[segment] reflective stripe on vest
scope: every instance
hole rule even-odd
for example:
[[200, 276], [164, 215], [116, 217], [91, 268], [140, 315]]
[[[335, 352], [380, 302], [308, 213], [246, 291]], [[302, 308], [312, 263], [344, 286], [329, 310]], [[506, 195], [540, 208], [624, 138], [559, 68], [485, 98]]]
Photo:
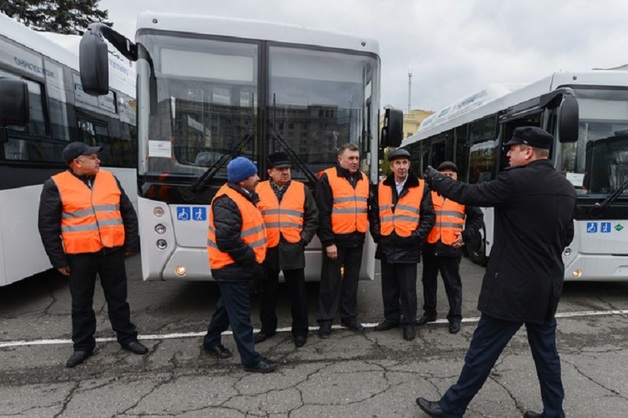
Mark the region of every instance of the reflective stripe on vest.
[[452, 245], [459, 233], [463, 230], [465, 219], [465, 205], [446, 199], [432, 190], [432, 201], [436, 217], [434, 226], [428, 236], [426, 242], [430, 244], [436, 243], [440, 240], [447, 245]]
[[125, 232], [120, 207], [121, 192], [113, 174], [101, 169], [94, 178], [91, 189], [81, 180], [68, 171], [51, 176], [58, 189], [62, 204], [61, 227], [61, 234], [66, 254], [94, 253], [102, 249], [123, 246], [125, 241]]
[[[267, 247], [267, 242], [266, 233], [261, 213], [251, 201], [225, 184], [218, 191], [212, 201], [212, 205], [215, 200], [221, 196], [226, 195], [237, 205], [241, 215], [242, 221], [240, 236], [244, 243], [253, 249], [257, 263], [262, 263], [265, 259]], [[209, 223], [207, 245], [210, 269], [219, 269], [231, 264], [235, 264], [235, 262], [227, 252], [220, 251], [216, 243], [214, 216], [213, 210], [210, 207]]]
[[361, 180], [357, 181], [355, 190], [346, 178], [337, 176], [337, 168], [333, 167], [323, 171], [327, 174], [333, 197], [333, 201], [331, 219], [332, 232], [335, 234], [346, 234], [355, 232], [366, 233], [368, 225], [368, 218], [367, 214], [368, 208], [369, 184], [367, 176], [362, 172], [358, 172], [361, 176]]
[[305, 196], [305, 192], [303, 183], [296, 181], [291, 181], [280, 203], [269, 181], [259, 182], [256, 190], [260, 198], [260, 200], [257, 205], [263, 217], [267, 235], [268, 243], [268, 247], [276, 247], [280, 241], [280, 233], [289, 243], [298, 243], [301, 239], [301, 232], [303, 227]]
[[404, 237], [408, 237], [419, 227], [420, 209], [424, 188], [424, 181], [419, 179], [419, 186], [407, 188], [408, 192], [399, 199], [393, 212], [393, 192], [392, 187], [383, 184], [385, 179], [379, 183], [378, 190], [378, 200], [380, 224], [380, 234], [383, 236], [390, 236], [394, 230], [398, 236]]

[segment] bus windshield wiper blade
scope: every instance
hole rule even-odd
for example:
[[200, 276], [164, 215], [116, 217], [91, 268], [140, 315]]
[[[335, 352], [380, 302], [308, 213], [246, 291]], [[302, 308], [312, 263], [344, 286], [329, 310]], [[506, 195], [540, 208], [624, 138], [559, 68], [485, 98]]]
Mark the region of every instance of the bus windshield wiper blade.
[[621, 195], [628, 185], [628, 178], [602, 202], [596, 202], [591, 209], [591, 216], [599, 216], [603, 213], [604, 209], [613, 203]]
[[230, 159], [234, 158], [238, 155], [238, 151], [247, 145], [255, 136], [253, 132], [250, 132], [245, 135], [241, 141], [234, 146], [209, 168], [198, 178], [190, 185], [189, 190], [195, 193], [201, 192], [214, 177], [221, 167], [223, 167]]
[[292, 161], [304, 174], [313, 187], [314, 187], [317, 181], [317, 176], [303, 160], [290, 146], [284, 138], [278, 133], [273, 130], [272, 134], [272, 138], [278, 141], [287, 154], [288, 154]]

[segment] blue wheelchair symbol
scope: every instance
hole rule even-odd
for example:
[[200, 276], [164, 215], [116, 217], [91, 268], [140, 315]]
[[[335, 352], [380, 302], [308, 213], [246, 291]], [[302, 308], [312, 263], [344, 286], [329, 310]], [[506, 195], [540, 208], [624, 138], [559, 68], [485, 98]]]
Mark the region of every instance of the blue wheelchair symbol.
[[597, 227], [597, 223], [593, 222], [589, 222], [587, 223], [587, 227], [586, 229], [587, 233], [597, 233], [598, 229]]
[[191, 219], [190, 207], [178, 207], [177, 210], [177, 218], [178, 220], [187, 221]]

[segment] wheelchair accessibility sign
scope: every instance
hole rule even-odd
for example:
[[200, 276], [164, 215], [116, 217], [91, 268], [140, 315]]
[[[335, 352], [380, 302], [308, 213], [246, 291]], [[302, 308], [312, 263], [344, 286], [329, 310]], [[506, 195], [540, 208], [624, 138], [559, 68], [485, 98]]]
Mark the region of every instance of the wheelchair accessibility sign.
[[178, 206], [176, 214], [177, 220], [182, 221], [207, 221], [207, 209], [208, 208], [204, 207]]
[[599, 233], [597, 232], [604, 233], [611, 233], [611, 222], [587, 222], [586, 230], [588, 234]]

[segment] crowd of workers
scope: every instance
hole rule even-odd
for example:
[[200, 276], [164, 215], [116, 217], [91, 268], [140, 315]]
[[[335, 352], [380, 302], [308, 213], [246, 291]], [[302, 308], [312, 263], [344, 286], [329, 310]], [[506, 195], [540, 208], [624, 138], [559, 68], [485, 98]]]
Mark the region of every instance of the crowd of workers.
[[[489, 182], [470, 186], [457, 181], [457, 166], [449, 160], [427, 170], [423, 180], [412, 173], [408, 150], [396, 149], [387, 156], [392, 173], [374, 186], [360, 168], [359, 148], [349, 142], [338, 149], [338, 164], [319, 173], [315, 195], [302, 183], [291, 179], [291, 161], [283, 151], [268, 155], [268, 180], [261, 182], [256, 165], [244, 156], [232, 159], [227, 166], [228, 181], [217, 191], [210, 205], [207, 239], [208, 263], [221, 293], [203, 341], [203, 349], [220, 359], [233, 356], [221, 342], [221, 333], [231, 327], [244, 370], [263, 373], [273, 372], [278, 364], [257, 353], [255, 345], [275, 336], [277, 325], [276, 307], [279, 275], [283, 273], [291, 298], [292, 336], [297, 349], [307, 343], [309, 328], [305, 279], [305, 248], [317, 233], [323, 247], [318, 314], [318, 337], [329, 338], [337, 315], [342, 326], [358, 332], [366, 330], [357, 317], [358, 278], [366, 234], [368, 230], [377, 244], [376, 258], [381, 261], [383, 319], [373, 330], [384, 331], [400, 327], [403, 340], [412, 341], [416, 336], [415, 327], [436, 320], [437, 275], [441, 273], [449, 305], [449, 333], [460, 332], [462, 289], [459, 267], [463, 246], [483, 227], [482, 213], [477, 206], [495, 206], [495, 244], [480, 295], [479, 309], [483, 314], [470, 346], [459, 381], [437, 403], [417, 398], [418, 407], [432, 417], [462, 417], [469, 402], [481, 387], [505, 345], [521, 325], [525, 324], [541, 384], [544, 414], [526, 412], [525, 417], [563, 417], [560, 365], [555, 344], [555, 309], [562, 288], [561, 253], [574, 234], [571, 224], [575, 192], [546, 159], [553, 137], [537, 127], [515, 128], [512, 139], [506, 144], [511, 167]], [[137, 251], [137, 216], [116, 177], [99, 167], [98, 148], [76, 142], [68, 145], [62, 155], [70, 169], [54, 176], [43, 185], [38, 224], [44, 245], [53, 266], [69, 279], [72, 302], [72, 338], [75, 350], [65, 365], [71, 368], [85, 361], [94, 352], [96, 323], [92, 304], [97, 273], [108, 305], [109, 318], [122, 348], [139, 355], [149, 352], [137, 339], [137, 331], [130, 319], [124, 256]], [[262, 282], [261, 330], [254, 334], [251, 322], [251, 285], [254, 280]], [[417, 266], [423, 254], [423, 314], [417, 318]], [[537, 212], [545, 211], [534, 226], [529, 225]]]

